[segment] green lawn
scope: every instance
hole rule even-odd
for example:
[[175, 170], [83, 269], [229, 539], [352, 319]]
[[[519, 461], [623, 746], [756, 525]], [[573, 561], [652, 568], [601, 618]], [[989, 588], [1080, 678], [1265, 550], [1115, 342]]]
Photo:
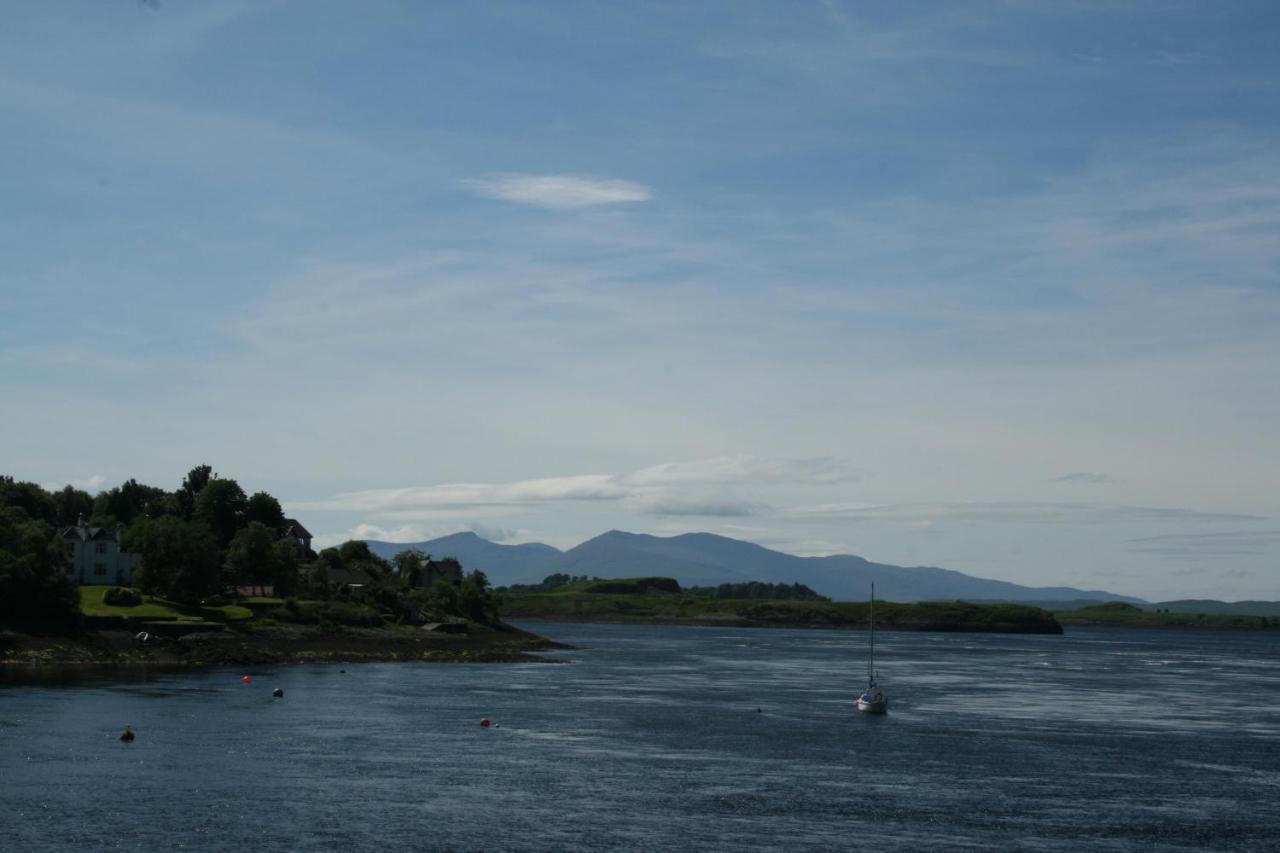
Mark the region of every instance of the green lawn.
[[149, 596], [143, 596], [143, 604], [131, 607], [122, 607], [105, 604], [103, 597], [109, 586], [80, 586], [79, 590], [81, 611], [88, 616], [123, 616], [140, 619], [172, 619], [184, 622], [228, 622], [250, 619], [253, 614], [248, 608], [236, 605], [213, 607], [188, 606]]

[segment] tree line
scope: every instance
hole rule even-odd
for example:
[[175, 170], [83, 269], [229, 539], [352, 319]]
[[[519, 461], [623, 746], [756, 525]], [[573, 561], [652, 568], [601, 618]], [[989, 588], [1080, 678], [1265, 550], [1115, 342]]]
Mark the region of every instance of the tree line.
[[[424, 567], [448, 566], [416, 552], [404, 552], [391, 563], [370, 552], [365, 542], [353, 541], [315, 553], [301, 549], [295, 540], [282, 537], [288, 525], [278, 499], [263, 490], [248, 495], [235, 479], [218, 476], [209, 464], [195, 465], [173, 491], [132, 480], [94, 495], [70, 485], [55, 491], [0, 475], [0, 624], [42, 624], [72, 622], [79, 616], [77, 589], [69, 574], [69, 553], [56, 532], [85, 518], [89, 526], [120, 530], [120, 549], [138, 556], [133, 585], [142, 592], [184, 604], [196, 604], [239, 587], [272, 588], [276, 595], [328, 599], [337, 596], [371, 601], [393, 616], [432, 614], [497, 621], [497, 601], [481, 571], [464, 576], [460, 567], [440, 578], [423, 578]], [[356, 591], [331, 579], [351, 576], [365, 580]]]

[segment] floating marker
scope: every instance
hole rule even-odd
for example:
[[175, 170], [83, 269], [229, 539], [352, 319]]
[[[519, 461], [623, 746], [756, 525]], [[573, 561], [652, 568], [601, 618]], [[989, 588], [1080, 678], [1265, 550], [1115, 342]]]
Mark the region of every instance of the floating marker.
[[272, 695], [275, 698], [283, 698], [284, 692], [282, 689], [277, 687], [273, 690]]
[[244, 675], [241, 680], [243, 684], [247, 685], [251, 683], [252, 679], [249, 675]]
[[487, 728], [491, 726], [491, 721], [487, 718], [482, 718], [480, 721], [480, 727]]

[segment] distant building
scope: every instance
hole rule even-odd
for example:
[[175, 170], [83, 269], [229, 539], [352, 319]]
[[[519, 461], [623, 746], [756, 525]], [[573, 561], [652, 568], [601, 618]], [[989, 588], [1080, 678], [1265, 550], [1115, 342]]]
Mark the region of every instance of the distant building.
[[285, 518], [281, 538], [293, 541], [297, 547], [301, 557], [310, 557], [314, 555], [311, 549], [312, 536], [308, 530], [295, 519]]
[[421, 568], [417, 575], [416, 586], [420, 588], [429, 588], [438, 581], [443, 580], [461, 581], [463, 577], [463, 568], [457, 559], [450, 557], [446, 557], [440, 560], [435, 560], [428, 556], [421, 563]]
[[72, 562], [71, 573], [74, 580], [81, 585], [131, 585], [137, 560], [136, 555], [121, 551], [118, 531], [102, 527], [89, 527], [81, 515], [76, 526], [64, 528], [58, 535], [60, 540], [68, 546]]

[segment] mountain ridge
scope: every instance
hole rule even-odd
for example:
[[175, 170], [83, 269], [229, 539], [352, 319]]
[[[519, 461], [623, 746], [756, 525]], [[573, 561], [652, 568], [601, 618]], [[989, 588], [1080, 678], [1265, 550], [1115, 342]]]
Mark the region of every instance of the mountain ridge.
[[748, 581], [801, 583], [836, 600], [861, 600], [867, 596], [871, 582], [876, 584], [878, 597], [903, 602], [944, 599], [974, 599], [1018, 601], [1116, 600], [1145, 605], [1144, 599], [1097, 590], [1083, 590], [1066, 586], [1034, 587], [970, 575], [954, 570], [929, 566], [906, 567], [874, 562], [855, 555], [800, 557], [749, 542], [703, 532], [666, 537], [610, 530], [565, 551], [540, 543], [500, 544], [466, 532], [417, 543], [392, 543], [367, 539], [371, 551], [386, 559], [403, 550], [416, 549], [437, 557], [453, 556], [468, 569], [482, 569], [495, 586], [538, 582], [548, 575], [558, 573], [604, 577], [671, 576], [684, 585], [710, 586]]

